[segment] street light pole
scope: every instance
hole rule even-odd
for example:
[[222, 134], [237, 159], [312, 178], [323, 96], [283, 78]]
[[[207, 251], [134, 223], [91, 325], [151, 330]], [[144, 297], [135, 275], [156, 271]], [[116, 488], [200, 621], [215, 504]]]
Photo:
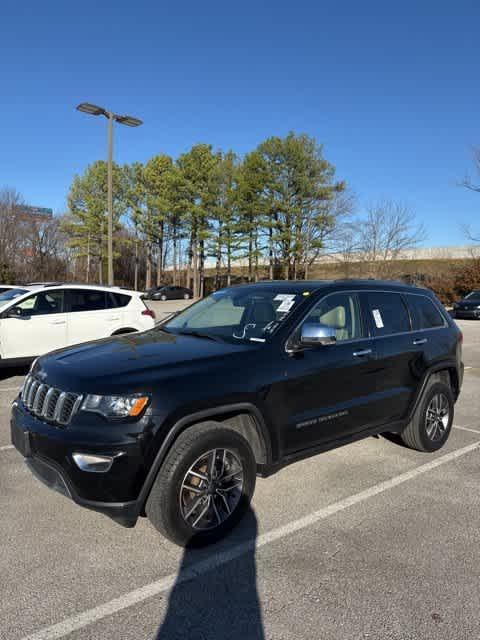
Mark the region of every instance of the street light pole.
[[108, 152], [107, 175], [107, 184], [108, 218], [108, 244], [107, 248], [108, 258], [108, 285], [112, 287], [114, 283], [113, 262], [113, 113], [108, 113]]
[[103, 108], [89, 103], [81, 103], [76, 108], [80, 111], [95, 116], [102, 115], [108, 119], [108, 145], [107, 168], [107, 201], [108, 223], [108, 241], [107, 245], [108, 257], [108, 284], [112, 286], [114, 284], [113, 261], [113, 121], [132, 127], [136, 127], [144, 123], [140, 119], [125, 115], [118, 115]]

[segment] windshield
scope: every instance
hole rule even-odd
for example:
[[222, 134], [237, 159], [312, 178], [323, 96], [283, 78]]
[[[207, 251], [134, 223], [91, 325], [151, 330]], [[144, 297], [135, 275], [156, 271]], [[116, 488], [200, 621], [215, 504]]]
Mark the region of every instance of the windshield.
[[202, 335], [231, 342], [244, 341], [265, 342], [266, 338], [274, 332], [294, 309], [305, 299], [303, 294], [296, 291], [287, 292], [283, 290], [280, 292], [270, 287], [262, 288], [257, 286], [247, 289], [242, 287], [227, 289], [214, 293], [176, 316], [161, 327], [168, 332], [179, 334], [189, 334]]
[[8, 302], [28, 292], [28, 289], [16, 288], [4, 292], [4, 293], [0, 294], [0, 306], [4, 305]]
[[473, 291], [466, 296], [465, 299], [471, 300], [480, 301], [480, 291], [476, 290], [478, 291]]

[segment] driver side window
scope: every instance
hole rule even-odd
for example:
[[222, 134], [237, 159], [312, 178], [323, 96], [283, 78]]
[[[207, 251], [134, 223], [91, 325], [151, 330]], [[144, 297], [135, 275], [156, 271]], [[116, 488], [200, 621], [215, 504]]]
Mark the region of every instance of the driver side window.
[[354, 293], [335, 293], [337, 294], [328, 295], [315, 306], [304, 320], [305, 323], [316, 323], [335, 328], [336, 342], [358, 339], [365, 337], [362, 321], [358, 296]]
[[59, 290], [55, 291], [39, 292], [23, 300], [14, 307], [21, 310], [21, 315], [27, 316], [32, 315], [43, 315], [59, 313], [63, 312], [63, 291]]

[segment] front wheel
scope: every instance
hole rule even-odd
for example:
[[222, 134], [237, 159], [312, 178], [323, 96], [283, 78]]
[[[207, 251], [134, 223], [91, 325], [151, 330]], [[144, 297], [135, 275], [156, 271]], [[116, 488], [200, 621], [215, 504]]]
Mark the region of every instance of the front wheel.
[[185, 301], [186, 300], [190, 299], [190, 295], [187, 293], [185, 293], [183, 297], [184, 297]]
[[401, 435], [403, 442], [411, 448], [419, 451], [432, 452], [438, 450], [446, 443], [451, 430], [454, 412], [454, 400], [450, 386], [442, 382], [435, 382], [427, 390], [415, 411], [414, 416]]
[[215, 422], [206, 422], [189, 428], [179, 436], [161, 467], [153, 486], [146, 505], [147, 516], [160, 533], [180, 546], [203, 546], [218, 540], [237, 524], [248, 508], [254, 492], [256, 476], [256, 462], [250, 445], [243, 436]]
[[167, 299], [166, 295], [162, 294], [160, 297], [161, 302], [162, 301], [166, 301]]

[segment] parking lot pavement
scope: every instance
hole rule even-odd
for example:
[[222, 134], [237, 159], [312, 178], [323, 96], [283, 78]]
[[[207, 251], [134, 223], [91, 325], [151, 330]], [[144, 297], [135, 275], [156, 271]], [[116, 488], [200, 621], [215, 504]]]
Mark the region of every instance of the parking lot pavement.
[[268, 479], [258, 481], [253, 507], [241, 526], [219, 545], [203, 550], [184, 552], [161, 538], [145, 519], [133, 529], [124, 529], [100, 515], [82, 509], [39, 484], [27, 470], [17, 452], [8, 448], [8, 407], [21, 380], [21, 371], [0, 380], [0, 638], [7, 640], [69, 638], [249, 639], [425, 639], [480, 638], [479, 544], [480, 517], [479, 470], [480, 442], [479, 352], [472, 345], [479, 344], [480, 323], [461, 323], [467, 368], [462, 394], [457, 406], [455, 427], [445, 448], [433, 455], [417, 453], [382, 438], [370, 438], [293, 465]]
[[170, 315], [187, 307], [196, 301], [192, 300], [178, 300], [156, 301], [145, 300], [145, 304], [155, 312], [157, 322], [164, 319]]

